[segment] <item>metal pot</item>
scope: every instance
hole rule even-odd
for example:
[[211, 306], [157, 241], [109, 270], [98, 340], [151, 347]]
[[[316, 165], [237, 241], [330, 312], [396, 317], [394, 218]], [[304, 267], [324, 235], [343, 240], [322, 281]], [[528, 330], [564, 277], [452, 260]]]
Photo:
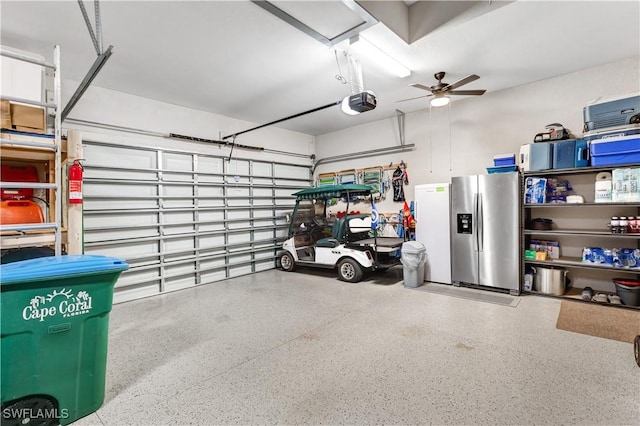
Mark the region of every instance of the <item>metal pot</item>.
[[536, 267], [532, 267], [534, 274], [534, 290], [544, 294], [555, 295], [559, 296], [565, 293], [569, 286], [567, 276], [568, 270], [560, 268]]

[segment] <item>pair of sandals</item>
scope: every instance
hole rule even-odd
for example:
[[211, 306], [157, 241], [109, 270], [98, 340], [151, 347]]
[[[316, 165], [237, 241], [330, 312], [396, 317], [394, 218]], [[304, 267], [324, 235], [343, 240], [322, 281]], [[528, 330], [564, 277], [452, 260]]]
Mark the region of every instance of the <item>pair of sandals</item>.
[[608, 295], [604, 293], [598, 293], [594, 295], [593, 289], [589, 287], [585, 287], [582, 293], [582, 299], [586, 301], [590, 301], [602, 303], [608, 303], [620, 305], [621, 301], [620, 297], [616, 295]]

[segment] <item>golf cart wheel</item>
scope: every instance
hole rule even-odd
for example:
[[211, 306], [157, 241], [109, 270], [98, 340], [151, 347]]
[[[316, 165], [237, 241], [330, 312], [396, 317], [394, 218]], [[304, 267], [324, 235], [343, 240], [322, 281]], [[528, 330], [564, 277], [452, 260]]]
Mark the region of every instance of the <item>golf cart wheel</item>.
[[634, 340], [634, 347], [635, 359], [638, 366], [640, 367], [640, 335], [637, 335]]
[[1, 424], [4, 426], [20, 426], [24, 425], [37, 426], [53, 426], [59, 424], [59, 420], [55, 417], [56, 413], [54, 403], [49, 399], [41, 396], [39, 397], [31, 397], [19, 400], [2, 407], [2, 413]]
[[292, 271], [295, 267], [295, 262], [292, 255], [290, 253], [286, 252], [281, 255], [280, 260], [282, 270], [289, 272]]
[[340, 279], [344, 281], [353, 283], [357, 282], [361, 280], [363, 276], [363, 271], [360, 265], [356, 261], [352, 259], [346, 258], [341, 261], [338, 265], [338, 274]]

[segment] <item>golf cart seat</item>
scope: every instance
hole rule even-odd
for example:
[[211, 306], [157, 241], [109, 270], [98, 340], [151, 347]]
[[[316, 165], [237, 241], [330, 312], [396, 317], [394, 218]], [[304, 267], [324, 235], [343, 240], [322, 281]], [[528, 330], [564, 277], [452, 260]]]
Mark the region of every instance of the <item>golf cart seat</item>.
[[330, 237], [319, 239], [316, 243], [316, 247], [320, 247], [333, 248], [339, 245], [344, 242], [345, 226], [346, 222], [344, 218], [340, 219], [336, 219], [332, 226], [331, 232], [332, 236]]

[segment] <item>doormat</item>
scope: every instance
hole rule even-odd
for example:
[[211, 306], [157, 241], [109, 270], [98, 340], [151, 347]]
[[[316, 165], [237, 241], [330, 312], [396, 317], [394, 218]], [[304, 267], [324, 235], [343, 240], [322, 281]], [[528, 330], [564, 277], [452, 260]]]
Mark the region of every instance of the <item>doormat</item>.
[[512, 297], [507, 295], [497, 294], [489, 291], [472, 289], [461, 287], [457, 287], [450, 285], [429, 283], [419, 287], [410, 289], [424, 291], [430, 293], [438, 294], [482, 302], [495, 304], [512, 307], [516, 307], [519, 303], [519, 298]]
[[640, 311], [636, 311], [598, 304], [576, 301], [562, 300], [556, 327], [558, 329], [630, 343], [632, 343], [635, 336], [640, 334]]

